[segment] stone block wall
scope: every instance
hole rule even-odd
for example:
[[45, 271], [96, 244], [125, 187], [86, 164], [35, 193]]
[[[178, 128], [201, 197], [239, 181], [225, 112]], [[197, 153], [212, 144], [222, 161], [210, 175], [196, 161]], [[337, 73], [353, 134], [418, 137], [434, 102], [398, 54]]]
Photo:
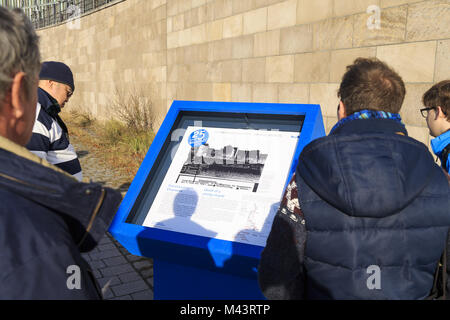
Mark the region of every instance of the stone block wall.
[[89, 111], [98, 118], [107, 118], [114, 115], [111, 109], [112, 102], [116, 97], [116, 93], [136, 92], [143, 91], [150, 95], [157, 113], [165, 113], [166, 107], [166, 1], [154, 0], [127, 0], [109, 6], [82, 17], [77, 21], [65, 23], [54, 27], [45, 28], [38, 31], [41, 41], [40, 46], [43, 60], [58, 60], [67, 63], [74, 73], [76, 89], [67, 107]]
[[434, 83], [450, 77], [450, 0], [444, 0], [226, 0], [128, 0], [80, 19], [82, 30], [69, 30], [63, 25], [40, 31], [44, 58], [64, 59], [75, 69], [78, 89], [69, 105], [89, 108], [99, 117], [108, 116], [108, 99], [115, 85], [128, 87], [134, 84], [152, 84], [154, 88], [155, 105], [163, 114], [174, 100], [192, 100], [290, 103], [312, 103], [321, 105], [327, 133], [336, 122], [337, 90], [346, 66], [358, 57], [378, 57], [396, 69], [406, 82], [407, 94], [401, 113], [411, 136], [427, 144], [430, 139], [426, 124], [419, 112], [422, 94]]

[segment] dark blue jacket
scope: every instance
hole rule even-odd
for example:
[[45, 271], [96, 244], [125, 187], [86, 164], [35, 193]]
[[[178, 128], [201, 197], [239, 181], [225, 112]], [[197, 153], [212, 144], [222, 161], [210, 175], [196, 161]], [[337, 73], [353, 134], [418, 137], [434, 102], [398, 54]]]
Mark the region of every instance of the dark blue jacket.
[[[338, 128], [330, 135], [314, 141], [305, 147], [300, 157], [296, 175], [299, 202], [304, 219], [288, 219], [277, 213], [266, 247], [263, 251], [260, 268], [260, 283], [268, 298], [349, 299], [420, 299], [430, 295], [435, 269], [445, 246], [450, 224], [450, 187], [442, 169], [437, 166], [425, 145], [406, 136], [405, 128], [393, 120], [385, 119], [351, 120]], [[283, 256], [293, 256], [284, 259], [278, 251], [284, 251]], [[272, 276], [276, 281], [268, 280]], [[373, 280], [379, 275], [378, 281]]]
[[[97, 185], [80, 183], [71, 177], [36, 163], [39, 159], [23, 148], [13, 147], [19, 151], [0, 147], [0, 299], [97, 299], [101, 298], [96, 281], [88, 265], [81, 256], [81, 252], [87, 252], [93, 249], [106, 231], [114, 215], [121, 200], [120, 192]], [[67, 283], [77, 284], [71, 276], [76, 274], [69, 266], [78, 266], [81, 272], [81, 289], [69, 289]], [[27, 158], [19, 155], [21, 151]]]

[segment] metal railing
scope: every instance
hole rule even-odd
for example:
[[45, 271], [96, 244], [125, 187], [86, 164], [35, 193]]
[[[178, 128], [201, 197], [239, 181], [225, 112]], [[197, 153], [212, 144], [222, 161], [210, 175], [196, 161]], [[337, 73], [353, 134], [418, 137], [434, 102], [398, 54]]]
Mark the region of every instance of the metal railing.
[[26, 13], [32, 22], [34, 27], [38, 29], [50, 26], [81, 17], [84, 14], [111, 3], [125, 1], [123, 0], [24, 0], [20, 1], [8, 0], [0, 0], [0, 5], [11, 7], [19, 7]]

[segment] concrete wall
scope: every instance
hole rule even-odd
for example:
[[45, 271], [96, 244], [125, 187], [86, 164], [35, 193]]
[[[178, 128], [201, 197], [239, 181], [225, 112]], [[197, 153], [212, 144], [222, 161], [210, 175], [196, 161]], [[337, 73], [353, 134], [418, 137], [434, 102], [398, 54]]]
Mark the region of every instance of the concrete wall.
[[[82, 18], [80, 30], [72, 30], [63, 25], [41, 31], [43, 58], [64, 60], [75, 70], [77, 89], [70, 105], [87, 107], [100, 117], [108, 116], [108, 100], [113, 94], [115, 84], [128, 89], [134, 84], [152, 84], [155, 107], [163, 113], [174, 99], [196, 100], [294, 103], [316, 103], [321, 105], [327, 133], [336, 122], [337, 90], [346, 66], [357, 57], [376, 56], [394, 67], [404, 79], [407, 89], [407, 96], [401, 113], [411, 136], [428, 144], [430, 139], [426, 125], [418, 110], [421, 105], [421, 96], [433, 83], [450, 77], [450, 0], [408, 1], [404, 0], [146, 0], [129, 0]], [[380, 12], [380, 25], [376, 23], [377, 12]], [[367, 12], [369, 6], [380, 10]]]

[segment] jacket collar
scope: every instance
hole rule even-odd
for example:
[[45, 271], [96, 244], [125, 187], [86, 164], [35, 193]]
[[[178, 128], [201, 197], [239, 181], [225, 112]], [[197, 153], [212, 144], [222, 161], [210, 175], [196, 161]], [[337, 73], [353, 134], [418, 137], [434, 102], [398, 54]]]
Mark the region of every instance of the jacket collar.
[[336, 128], [330, 135], [348, 134], [375, 133], [392, 133], [399, 134], [407, 136], [408, 134], [406, 128], [402, 125], [396, 121], [389, 119], [354, 119], [356, 120], [349, 121]]
[[57, 115], [61, 112], [61, 108], [57, 101], [47, 92], [41, 88], [38, 88], [38, 101], [45, 112], [49, 115], [55, 120], [57, 121], [63, 131], [63, 132], [67, 134], [67, 140], [68, 138], [68, 129], [63, 120]]
[[57, 101], [47, 92], [43, 89], [42, 88], [38, 88], [38, 101], [46, 112], [51, 116], [55, 118], [61, 110], [61, 108]]

